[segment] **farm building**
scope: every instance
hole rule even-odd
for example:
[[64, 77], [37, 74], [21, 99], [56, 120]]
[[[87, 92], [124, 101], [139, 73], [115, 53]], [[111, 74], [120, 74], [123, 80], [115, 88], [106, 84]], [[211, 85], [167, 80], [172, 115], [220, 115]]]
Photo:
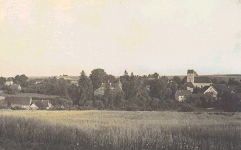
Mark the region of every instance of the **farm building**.
[[187, 82], [183, 84], [182, 88], [185, 90], [191, 90], [189, 91], [193, 92], [194, 86], [192, 82]]
[[212, 95], [213, 98], [217, 98], [218, 91], [212, 86], [205, 86], [199, 90], [199, 93], [205, 94], [209, 94]]
[[48, 101], [50, 100], [32, 100], [32, 103], [30, 107], [36, 108], [39, 109], [49, 109], [53, 107], [53, 105]]
[[32, 102], [32, 98], [30, 97], [5, 97], [4, 105], [8, 107], [20, 107], [26, 109], [30, 109], [30, 106]]
[[98, 95], [103, 96], [106, 89], [109, 87], [111, 91], [116, 92], [122, 91], [122, 82], [121, 84], [120, 79], [117, 80], [117, 81], [113, 83], [108, 83], [110, 82], [106, 83], [102, 83], [101, 87], [97, 89], [94, 91], [94, 95], [96, 96]]

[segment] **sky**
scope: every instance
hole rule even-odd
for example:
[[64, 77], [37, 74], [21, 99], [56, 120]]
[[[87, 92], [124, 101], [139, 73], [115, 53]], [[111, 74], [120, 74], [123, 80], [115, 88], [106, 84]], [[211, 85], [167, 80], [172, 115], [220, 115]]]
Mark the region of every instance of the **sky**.
[[185, 75], [188, 69], [195, 69], [198, 74], [241, 74], [241, 0], [120, 0], [6, 0], [8, 1], [0, 0], [0, 76], [14, 76], [18, 74], [25, 74], [28, 76], [52, 76], [64, 74], [71, 75], [79, 75], [83, 69], [88, 75], [93, 69], [102, 68], [109, 74], [117, 75], [122, 75], [126, 69], [129, 73], [133, 72], [139, 75], [150, 74], [156, 72], [162, 75]]

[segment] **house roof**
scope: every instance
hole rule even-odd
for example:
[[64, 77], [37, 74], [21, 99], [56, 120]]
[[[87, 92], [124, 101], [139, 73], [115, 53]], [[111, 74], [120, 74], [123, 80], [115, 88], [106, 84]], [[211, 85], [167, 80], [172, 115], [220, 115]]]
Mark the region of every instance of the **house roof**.
[[236, 88], [237, 90], [237, 86], [235, 85], [229, 85], [228, 88], [229, 93], [230, 92], [234, 91], [232, 92], [237, 92]]
[[209, 77], [205, 76], [196, 76], [198, 77], [194, 77], [194, 83], [211, 83], [211, 81]]
[[177, 91], [178, 96], [182, 96], [191, 95], [192, 94], [190, 90], [177, 90], [176, 93]]
[[203, 93], [211, 86], [205, 86], [199, 90], [199, 93]]
[[205, 86], [199, 90], [199, 93], [205, 94], [203, 93], [211, 87], [217, 92], [218, 92], [215, 88], [215, 86], [214, 88], [211, 84], [211, 86]]
[[188, 70], [187, 73], [194, 73], [194, 70]]
[[193, 83], [189, 82], [187, 82], [183, 84], [183, 87], [189, 87], [194, 88], [194, 87]]
[[31, 99], [30, 97], [5, 97], [5, 99], [4, 104], [8, 104], [8, 102], [11, 102], [11, 104], [20, 105], [30, 105]]
[[9, 78], [5, 81], [13, 81], [13, 79], [12, 78]]

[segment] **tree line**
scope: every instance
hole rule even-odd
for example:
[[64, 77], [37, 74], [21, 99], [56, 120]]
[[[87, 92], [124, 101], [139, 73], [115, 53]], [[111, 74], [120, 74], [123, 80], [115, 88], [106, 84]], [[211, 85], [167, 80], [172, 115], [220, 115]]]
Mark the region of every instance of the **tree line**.
[[[132, 73], [129, 75], [127, 71], [125, 70], [123, 75], [117, 78], [112, 75], [107, 74], [104, 69], [98, 69], [91, 70], [89, 77], [83, 70], [80, 74], [78, 82], [78, 85], [72, 83], [68, 80], [61, 78], [52, 77], [43, 79], [38, 85], [34, 79], [30, 79], [24, 75], [18, 75], [11, 79], [17, 84], [20, 84], [22, 88], [21, 92], [58, 95], [67, 99], [80, 109], [100, 109], [123, 110], [171, 110], [192, 111], [194, 107], [204, 107], [210, 102], [207, 99], [203, 100], [199, 98], [194, 98], [192, 97], [188, 98], [186, 102], [179, 102], [175, 100], [175, 94], [178, 89], [180, 89], [185, 82], [185, 78], [182, 79], [176, 75], [171, 79], [169, 79], [165, 76], [160, 77], [158, 73], [146, 76], [139, 76]], [[224, 106], [234, 107], [240, 106], [240, 103], [236, 97], [230, 93], [222, 93], [220, 101], [207, 105], [210, 106], [225, 109]], [[122, 90], [118, 91], [112, 91], [110, 85], [106, 84], [105, 88], [104, 95], [95, 95], [94, 91], [101, 87], [103, 83], [115, 83], [117, 79], [122, 83]], [[9, 90], [5, 84], [7, 79], [3, 77], [0, 77], [0, 89]], [[229, 79], [228, 84], [241, 86], [233, 79]], [[214, 82], [219, 82], [214, 79], [211, 80]], [[198, 92], [198, 87], [194, 91]], [[231, 110], [237, 110], [236, 107]]]

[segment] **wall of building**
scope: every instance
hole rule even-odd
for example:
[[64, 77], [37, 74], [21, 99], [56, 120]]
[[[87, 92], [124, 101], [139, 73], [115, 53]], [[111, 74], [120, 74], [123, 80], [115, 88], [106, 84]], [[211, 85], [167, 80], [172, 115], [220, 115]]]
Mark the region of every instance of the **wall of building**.
[[198, 87], [201, 88], [205, 86], [210, 86], [212, 84], [210, 83], [193, 83], [194, 87]]
[[212, 86], [208, 88], [204, 93], [204, 94], [209, 93], [211, 93], [213, 96], [214, 97], [216, 98], [217, 96], [217, 92]]
[[193, 84], [194, 80], [194, 73], [188, 73], [187, 76], [187, 82], [192, 82]]

